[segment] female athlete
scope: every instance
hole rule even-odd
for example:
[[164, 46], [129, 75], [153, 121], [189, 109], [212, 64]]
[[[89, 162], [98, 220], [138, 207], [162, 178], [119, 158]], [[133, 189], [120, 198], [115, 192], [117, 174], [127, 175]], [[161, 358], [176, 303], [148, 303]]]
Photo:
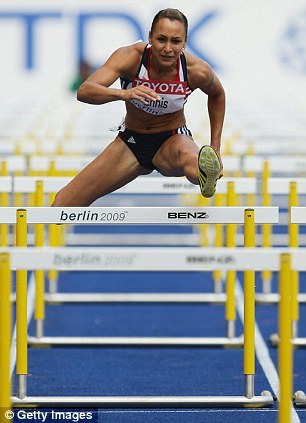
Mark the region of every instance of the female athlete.
[[[99, 105], [115, 101], [124, 101], [126, 108], [124, 123], [113, 141], [86, 167], [62, 189], [57, 194], [52, 206], [88, 206], [97, 199], [118, 189], [141, 175], [149, 174], [155, 169], [163, 176], [185, 176], [191, 183], [199, 185], [203, 197], [210, 197], [214, 195], [217, 180], [222, 176], [221, 145], [221, 138], [225, 109], [225, 92], [219, 80], [209, 64], [185, 51], [188, 31], [188, 22], [184, 14], [176, 9], [167, 8], [157, 13], [152, 22], [148, 43], [140, 42], [117, 49], [103, 65], [91, 74], [78, 90], [77, 95], [78, 100], [86, 103]], [[190, 94], [198, 88], [206, 95], [211, 134], [210, 145], [199, 148], [186, 124], [184, 106]], [[121, 89], [110, 87], [119, 78], [121, 83]]]

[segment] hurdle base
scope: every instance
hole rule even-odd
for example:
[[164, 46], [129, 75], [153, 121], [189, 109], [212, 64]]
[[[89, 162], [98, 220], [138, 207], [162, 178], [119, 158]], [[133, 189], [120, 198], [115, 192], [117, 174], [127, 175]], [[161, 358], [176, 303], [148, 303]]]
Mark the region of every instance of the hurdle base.
[[[306, 338], [296, 337], [292, 339], [292, 346], [296, 347], [297, 348], [305, 348], [306, 346]], [[271, 345], [277, 347], [279, 344], [279, 335], [277, 334], [272, 334], [270, 337], [270, 341]]]
[[28, 345], [32, 347], [55, 346], [125, 346], [129, 347], [133, 346], [152, 347], [159, 347], [163, 346], [168, 347], [177, 347], [181, 346], [192, 347], [223, 347], [242, 348], [244, 343], [243, 336], [233, 338], [223, 337], [43, 337], [39, 338], [35, 337], [28, 337]]
[[304, 392], [302, 391], [296, 391], [294, 394], [294, 395], [293, 399], [296, 406], [305, 407], [306, 407], [306, 396]]
[[45, 300], [47, 304], [57, 303], [55, 304], [62, 303], [212, 303], [223, 304], [226, 300], [226, 293], [196, 293], [192, 294], [186, 293], [113, 293], [68, 293], [53, 293], [51, 294], [45, 294]]
[[59, 406], [57, 407], [73, 406], [109, 408], [119, 407], [122, 408], [135, 408], [139, 407], [144, 408], [173, 408], [196, 407], [200, 408], [211, 407], [261, 407], [270, 406], [275, 402], [272, 396], [268, 391], [264, 391], [261, 395], [250, 398], [243, 396], [111, 396], [99, 397], [95, 396], [89, 397], [76, 396], [66, 397], [54, 397], [50, 396], [40, 397], [26, 397], [22, 400], [17, 397], [11, 397], [12, 406], [17, 408], [38, 406], [42, 407]]

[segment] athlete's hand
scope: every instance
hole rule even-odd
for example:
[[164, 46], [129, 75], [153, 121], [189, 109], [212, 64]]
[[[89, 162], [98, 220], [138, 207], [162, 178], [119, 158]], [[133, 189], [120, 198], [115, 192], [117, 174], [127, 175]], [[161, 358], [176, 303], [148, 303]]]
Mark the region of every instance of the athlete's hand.
[[161, 99], [159, 95], [153, 90], [150, 88], [143, 85], [139, 85], [139, 86], [132, 88], [129, 89], [124, 91], [124, 100], [127, 101], [135, 100], [139, 101], [144, 104], [148, 104], [148, 101], [158, 101]]

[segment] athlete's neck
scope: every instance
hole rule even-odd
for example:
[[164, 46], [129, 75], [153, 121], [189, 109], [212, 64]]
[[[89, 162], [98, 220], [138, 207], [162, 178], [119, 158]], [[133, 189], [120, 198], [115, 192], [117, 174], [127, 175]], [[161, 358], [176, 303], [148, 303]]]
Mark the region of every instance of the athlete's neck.
[[166, 80], [171, 81], [177, 79], [177, 71], [178, 73], [177, 63], [176, 63], [172, 66], [167, 67], [163, 66], [160, 65], [155, 58], [151, 56], [150, 65], [150, 69], [149, 74], [151, 79], [154, 80]]

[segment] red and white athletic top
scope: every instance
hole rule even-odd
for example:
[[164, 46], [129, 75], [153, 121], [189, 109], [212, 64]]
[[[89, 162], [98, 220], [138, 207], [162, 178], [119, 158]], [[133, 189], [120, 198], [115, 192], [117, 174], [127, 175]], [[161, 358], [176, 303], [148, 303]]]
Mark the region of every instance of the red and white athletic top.
[[188, 86], [187, 77], [187, 70], [186, 59], [184, 53], [181, 53], [177, 65], [177, 74], [175, 80], [171, 81], [160, 81], [150, 79], [150, 60], [152, 47], [149, 43], [144, 50], [138, 74], [132, 81], [121, 78], [120, 80], [122, 89], [128, 89], [140, 85], [144, 85], [152, 89], [157, 93], [158, 93], [161, 99], [157, 101], [149, 100], [147, 104], [144, 104], [136, 100], [131, 100], [131, 104], [147, 113], [154, 115], [161, 115], [175, 112], [182, 109], [187, 100], [188, 96], [192, 93], [192, 89]]

